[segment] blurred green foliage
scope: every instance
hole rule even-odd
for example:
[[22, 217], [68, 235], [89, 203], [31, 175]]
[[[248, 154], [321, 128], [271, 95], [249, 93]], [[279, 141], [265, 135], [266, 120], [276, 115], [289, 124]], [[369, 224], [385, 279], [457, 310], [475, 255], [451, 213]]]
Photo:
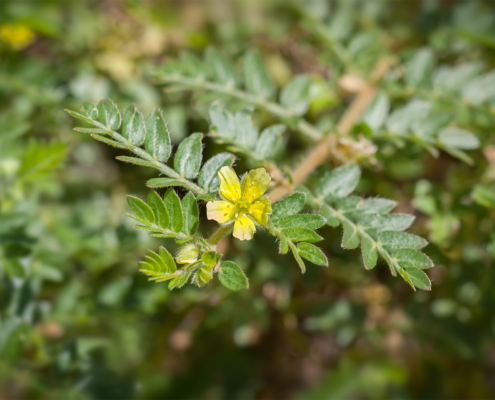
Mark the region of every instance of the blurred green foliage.
[[[178, 2], [145, 1], [31, 2], [2, 0], [0, 7], [0, 398], [58, 399], [297, 398], [305, 399], [454, 398], [493, 398], [495, 394], [495, 271], [495, 208], [495, 79], [495, 12], [491, 1], [269, 1], [214, 0]], [[402, 132], [394, 136], [392, 114], [383, 126], [368, 117], [354, 127], [354, 138], [364, 135], [377, 146], [377, 165], [366, 168], [356, 191], [365, 196], [382, 196], [399, 201], [398, 210], [417, 215], [411, 231], [430, 240], [425, 251], [438, 267], [431, 270], [432, 292], [416, 292], [390, 275], [384, 265], [370, 272], [363, 269], [360, 252], [341, 249], [341, 231], [328, 227], [321, 230], [330, 268], [311, 266], [301, 275], [292, 255], [278, 255], [274, 241], [258, 234], [252, 242], [227, 241], [229, 258], [247, 270], [251, 289], [232, 293], [216, 282], [199, 289], [190, 285], [170, 293], [165, 284], [150, 284], [137, 268], [146, 250], [174, 244], [132, 229], [133, 222], [121, 214], [128, 211], [124, 194], [147, 195], [145, 184], [156, 172], [115, 161], [120, 152], [72, 131], [73, 121], [62, 109], [77, 109], [81, 102], [110, 97], [123, 109], [134, 102], [145, 113], [162, 106], [175, 142], [190, 132], [207, 132], [207, 106], [219, 97], [217, 93], [162, 89], [150, 72], [185, 49], [199, 54], [211, 44], [234, 59], [250, 48], [257, 48], [279, 88], [296, 74], [308, 74], [312, 80], [307, 118], [324, 132], [332, 129], [349, 102], [351, 89], [345, 75], [366, 79], [380, 55], [393, 53], [399, 60], [381, 86], [393, 113], [420, 101], [430, 101], [427, 113], [416, 114], [411, 124], [432, 114], [448, 115], [455, 125], [473, 134], [482, 145], [473, 151], [473, 137], [443, 135], [447, 142]], [[291, 133], [279, 162], [291, 166], [300, 155], [305, 139]], [[278, 123], [268, 112], [256, 110], [255, 120], [260, 127]], [[204, 148], [209, 157], [225, 149], [211, 139]], [[474, 72], [467, 77], [449, 68], [470, 63]], [[237, 162], [242, 169], [250, 162], [241, 157]]]

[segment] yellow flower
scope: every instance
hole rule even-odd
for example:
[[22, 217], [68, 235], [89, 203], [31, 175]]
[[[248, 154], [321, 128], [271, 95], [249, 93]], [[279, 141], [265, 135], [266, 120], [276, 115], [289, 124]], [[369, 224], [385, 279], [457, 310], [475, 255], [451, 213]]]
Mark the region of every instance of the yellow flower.
[[31, 43], [34, 37], [34, 33], [28, 26], [21, 24], [4, 24], [0, 26], [0, 36], [4, 42], [9, 43], [12, 47], [17, 49], [21, 49], [25, 47]]
[[244, 176], [241, 184], [235, 172], [231, 167], [226, 166], [221, 168], [218, 174], [220, 181], [220, 194], [224, 200], [216, 200], [207, 203], [207, 215], [208, 219], [215, 220], [221, 224], [234, 221], [234, 229], [233, 236], [241, 240], [251, 240], [256, 230], [253, 220], [263, 226], [267, 226], [268, 215], [272, 212], [270, 200], [265, 197], [261, 197], [267, 190], [271, 180], [270, 175], [263, 168], [252, 170]]

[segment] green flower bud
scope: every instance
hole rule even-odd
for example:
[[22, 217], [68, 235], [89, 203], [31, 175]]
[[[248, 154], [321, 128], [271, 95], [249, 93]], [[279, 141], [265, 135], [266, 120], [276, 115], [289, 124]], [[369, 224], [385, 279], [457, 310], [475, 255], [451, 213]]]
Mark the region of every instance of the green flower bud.
[[177, 263], [182, 264], [189, 264], [194, 262], [198, 260], [199, 252], [199, 250], [195, 245], [191, 244], [187, 244], [180, 248], [178, 254], [177, 252], [176, 259]]

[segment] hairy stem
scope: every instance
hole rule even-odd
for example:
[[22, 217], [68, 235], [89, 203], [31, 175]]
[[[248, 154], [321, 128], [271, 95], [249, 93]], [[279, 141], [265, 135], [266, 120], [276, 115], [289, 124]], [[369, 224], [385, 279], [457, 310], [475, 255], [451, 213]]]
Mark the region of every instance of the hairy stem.
[[[304, 159], [295, 169], [292, 174], [292, 184], [283, 186], [275, 187], [268, 194], [272, 202], [278, 201], [285, 197], [289, 192], [289, 186], [296, 187], [300, 184], [320, 165], [324, 163], [329, 155], [332, 148], [337, 143], [338, 135], [336, 134], [331, 134], [321, 139], [319, 143]], [[343, 135], [347, 135], [355, 122], [359, 119], [374, 97], [376, 93], [376, 89], [374, 85], [388, 70], [392, 61], [389, 57], [379, 60], [370, 78], [370, 83], [365, 84], [361, 89], [342, 117], [337, 126], [338, 134]]]
[[212, 245], [217, 245], [221, 239], [225, 236], [229, 234], [233, 231], [234, 225], [232, 222], [231, 224], [227, 225], [220, 226], [207, 240], [208, 243]]
[[[212, 82], [204, 81], [191, 78], [176, 74], [160, 76], [160, 78], [164, 83], [172, 83], [191, 88], [198, 88], [230, 96], [241, 100], [265, 110], [283, 119], [293, 117], [292, 111], [287, 110], [278, 104], [267, 100], [259, 96], [253, 95], [244, 91], [238, 90], [228, 86]], [[322, 138], [323, 134], [319, 129], [302, 119], [296, 125], [297, 130], [309, 139], [316, 141]]]
[[187, 186], [196, 192], [202, 194], [207, 194], [207, 191], [206, 191], [197, 185], [183, 177], [174, 170], [166, 165], [158, 161], [146, 151], [139, 147], [132, 145], [128, 140], [118, 133], [114, 131], [108, 129], [99, 123], [98, 125], [104, 128], [113, 139], [128, 146], [131, 151], [143, 159], [152, 163], [165, 175], [178, 180], [187, 184]]

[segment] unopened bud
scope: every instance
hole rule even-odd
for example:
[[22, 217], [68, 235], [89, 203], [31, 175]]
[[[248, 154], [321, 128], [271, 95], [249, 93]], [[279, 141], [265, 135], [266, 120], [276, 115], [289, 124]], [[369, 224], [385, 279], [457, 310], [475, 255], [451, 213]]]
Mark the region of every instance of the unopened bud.
[[199, 250], [195, 245], [191, 244], [186, 244], [186, 245], [179, 249], [179, 251], [176, 257], [176, 261], [180, 264], [189, 264], [194, 262], [198, 260], [199, 252]]

